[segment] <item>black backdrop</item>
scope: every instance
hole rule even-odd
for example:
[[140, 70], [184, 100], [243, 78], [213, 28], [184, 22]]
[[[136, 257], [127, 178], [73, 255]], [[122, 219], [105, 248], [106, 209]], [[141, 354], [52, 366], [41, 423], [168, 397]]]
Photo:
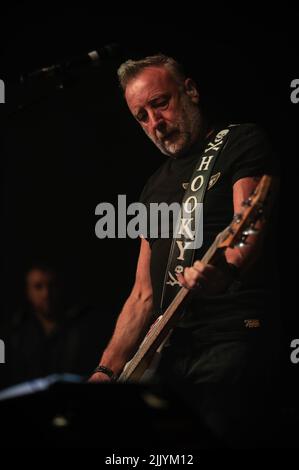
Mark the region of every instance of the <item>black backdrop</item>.
[[[6, 239], [3, 245], [5, 290], [1, 299], [6, 312], [16, 307], [21, 300], [23, 275], [26, 267], [36, 260], [48, 261], [59, 271], [64, 282], [67, 301], [95, 305], [103, 318], [103, 328], [110, 329], [122, 303], [132, 286], [139, 243], [135, 240], [98, 240], [93, 229], [98, 218], [94, 213], [97, 204], [104, 201], [115, 202], [118, 194], [126, 194], [129, 202], [136, 201], [147, 178], [164, 159], [138, 128], [127, 110], [117, 85], [116, 70], [122, 58], [136, 57], [160, 51], [172, 55], [185, 64], [187, 70], [198, 82], [204, 105], [213, 116], [224, 117], [233, 122], [257, 122], [268, 130], [284, 167], [287, 160], [295, 160], [295, 136], [299, 106], [290, 102], [290, 81], [296, 77], [296, 40], [290, 19], [257, 16], [254, 21], [247, 12], [239, 16], [229, 14], [229, 21], [215, 11], [213, 16], [199, 15], [191, 20], [187, 17], [125, 16], [104, 16], [81, 9], [61, 9], [59, 14], [19, 7], [8, 12], [2, 21], [2, 44], [4, 51], [1, 74], [6, 84], [6, 103], [5, 150], [3, 160], [3, 233]], [[55, 88], [56, 80], [48, 80], [20, 87], [17, 83], [19, 75], [95, 49], [116, 41], [123, 47], [122, 56], [106, 62], [99, 68], [76, 71], [66, 80], [64, 89]], [[294, 311], [283, 303], [284, 355], [286, 368], [291, 377], [295, 377], [295, 366], [289, 362], [289, 341], [299, 336], [298, 322]], [[280, 249], [272, 255], [280, 259], [285, 258]], [[16, 102], [25, 104], [22, 110], [16, 110]], [[295, 284], [289, 276], [289, 292]], [[289, 186], [296, 185], [294, 178]], [[282, 226], [286, 220], [281, 216]]]

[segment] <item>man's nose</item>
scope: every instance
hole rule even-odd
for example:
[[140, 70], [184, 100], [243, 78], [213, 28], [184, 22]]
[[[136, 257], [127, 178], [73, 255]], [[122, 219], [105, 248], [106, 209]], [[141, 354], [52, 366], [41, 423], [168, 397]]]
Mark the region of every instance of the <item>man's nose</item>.
[[45, 300], [49, 298], [50, 294], [49, 288], [45, 286], [44, 286], [41, 291], [42, 298]]
[[42, 301], [47, 302], [49, 301], [49, 297], [48, 292], [43, 292], [42, 299]]
[[157, 110], [153, 110], [151, 114], [151, 128], [152, 132], [154, 132], [158, 131], [162, 133], [165, 131], [166, 125], [165, 121], [161, 112]]

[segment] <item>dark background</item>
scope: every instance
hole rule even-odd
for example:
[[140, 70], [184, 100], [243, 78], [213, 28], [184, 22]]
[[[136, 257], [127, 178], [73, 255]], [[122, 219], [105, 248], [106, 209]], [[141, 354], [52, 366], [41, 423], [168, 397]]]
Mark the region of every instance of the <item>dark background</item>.
[[[139, 242], [135, 240], [98, 240], [93, 229], [98, 219], [94, 212], [97, 204], [105, 201], [115, 203], [119, 194], [126, 194], [129, 203], [137, 200], [149, 175], [163, 162], [164, 158], [138, 127], [126, 108], [117, 84], [116, 69], [123, 59], [161, 52], [172, 55], [184, 64], [187, 71], [198, 83], [204, 106], [211, 116], [231, 122], [256, 122], [268, 131], [276, 151], [281, 158], [282, 171], [292, 192], [296, 185], [296, 172], [285, 165], [294, 165], [297, 151], [295, 140], [299, 107], [290, 102], [290, 81], [296, 77], [298, 63], [295, 28], [290, 20], [291, 14], [274, 16], [228, 14], [226, 18], [216, 12], [211, 16], [203, 15], [163, 17], [154, 15], [140, 16], [105, 16], [82, 9], [61, 9], [59, 14], [20, 7], [9, 11], [3, 16], [1, 28], [3, 55], [1, 75], [6, 84], [6, 119], [2, 129], [5, 133], [5, 151], [2, 158], [3, 176], [2, 233], [5, 239], [2, 245], [4, 284], [2, 297], [3, 315], [7, 315], [21, 303], [24, 272], [32, 262], [41, 261], [51, 264], [59, 272], [63, 282], [66, 302], [70, 304], [91, 305], [97, 308], [103, 320], [103, 329], [111, 331], [115, 318], [133, 283]], [[124, 50], [119, 57], [104, 62], [101, 67], [73, 71], [64, 81], [64, 89], [58, 88], [59, 78], [18, 86], [18, 77], [39, 68], [99, 48], [112, 42], [118, 42]], [[294, 291], [295, 283], [289, 275], [287, 292], [283, 294], [282, 310], [283, 324], [283, 353], [285, 372], [292, 389], [299, 365], [289, 364], [290, 340], [299, 337], [297, 314], [284, 300]], [[283, 236], [288, 229], [284, 214], [285, 206], [281, 204], [279, 247], [274, 255], [278, 260], [283, 278], [285, 273]], [[21, 103], [24, 108], [17, 110], [16, 105]]]

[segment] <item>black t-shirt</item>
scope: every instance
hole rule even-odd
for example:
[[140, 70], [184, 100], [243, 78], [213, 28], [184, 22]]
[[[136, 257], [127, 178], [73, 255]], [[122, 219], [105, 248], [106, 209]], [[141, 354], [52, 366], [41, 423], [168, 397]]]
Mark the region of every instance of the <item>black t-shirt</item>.
[[[230, 224], [233, 216], [233, 184], [241, 178], [277, 173], [275, 159], [268, 141], [263, 131], [253, 124], [242, 124], [232, 128], [231, 134], [225, 147], [217, 158], [211, 176], [217, 175], [215, 184], [208, 189], [205, 196], [203, 207], [203, 245], [195, 254], [195, 259], [201, 259], [207, 249], [213, 242], [217, 234]], [[244, 329], [244, 319], [265, 319], [269, 317], [270, 302], [275, 291], [275, 268], [273, 262], [273, 228], [268, 231], [262, 256], [242, 280], [235, 282], [227, 292], [221, 295], [199, 298], [194, 297], [178, 326], [184, 328], [192, 328], [205, 335], [210, 333], [231, 331]], [[181, 202], [185, 191], [183, 184], [188, 183], [201, 153], [208, 141], [205, 141], [189, 154], [177, 159], [168, 158], [162, 166], [150, 177], [141, 194], [140, 201], [147, 206], [151, 203], [171, 202]], [[148, 238], [151, 248], [151, 263], [150, 267], [155, 309], [158, 314], [160, 305], [164, 277], [173, 235], [170, 230], [170, 238]], [[216, 128], [215, 133], [224, 127]]]

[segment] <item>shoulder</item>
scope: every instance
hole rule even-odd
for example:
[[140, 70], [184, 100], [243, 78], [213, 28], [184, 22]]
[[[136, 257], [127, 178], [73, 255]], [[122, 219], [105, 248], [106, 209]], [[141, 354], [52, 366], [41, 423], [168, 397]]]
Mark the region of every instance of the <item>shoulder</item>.
[[254, 155], [269, 155], [273, 152], [271, 140], [266, 130], [256, 123], [226, 123], [216, 127], [218, 134], [215, 136], [224, 132], [230, 131], [222, 153], [225, 154], [225, 163], [232, 162], [248, 153]]
[[261, 175], [266, 173], [271, 174], [277, 174], [278, 166], [277, 157], [275, 153], [270, 139], [266, 131], [261, 127], [254, 123], [245, 123], [231, 126], [231, 135], [227, 142], [224, 152], [223, 158], [227, 167], [232, 175], [233, 183], [241, 178]]
[[231, 134], [231, 138], [230, 140], [232, 143], [237, 142], [251, 143], [253, 144], [257, 142], [264, 142], [265, 145], [270, 145], [270, 140], [268, 135], [266, 131], [262, 127], [255, 123], [243, 123], [239, 124], [230, 124]]
[[241, 157], [243, 159], [263, 159], [271, 157], [273, 154], [273, 147], [266, 131], [258, 125], [253, 123], [248, 123], [244, 124], [240, 124], [232, 125], [231, 130], [231, 137], [228, 141], [228, 144], [226, 148], [229, 152], [232, 160], [237, 160]]

